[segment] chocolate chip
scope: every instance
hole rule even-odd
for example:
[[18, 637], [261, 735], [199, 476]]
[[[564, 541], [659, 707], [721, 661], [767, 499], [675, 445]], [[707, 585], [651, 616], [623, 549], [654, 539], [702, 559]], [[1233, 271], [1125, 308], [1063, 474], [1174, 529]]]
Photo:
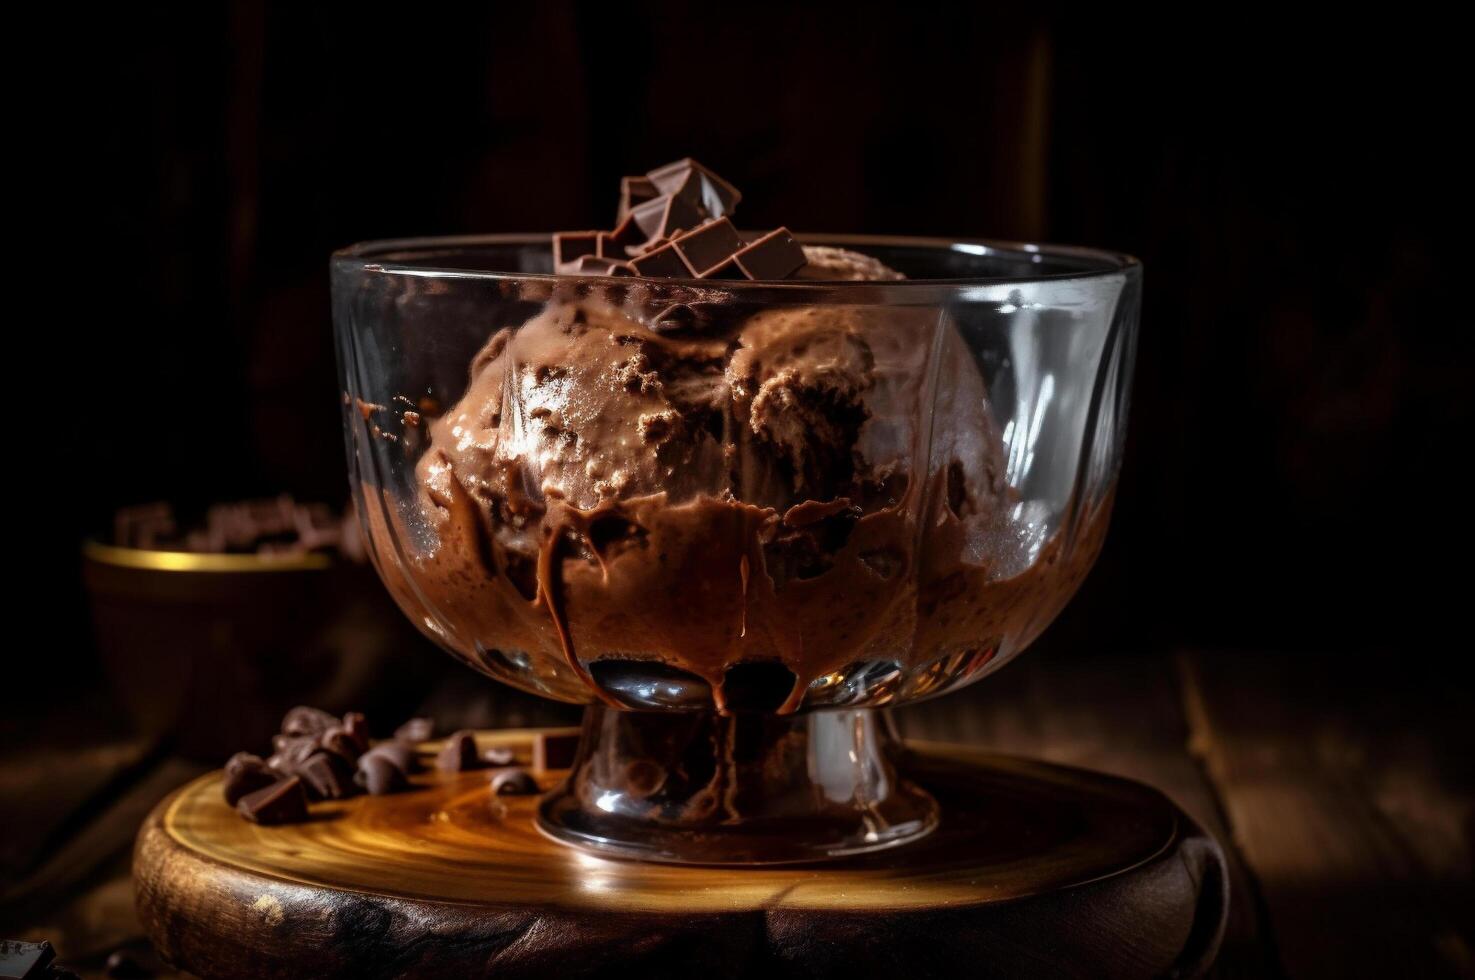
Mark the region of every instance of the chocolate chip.
[[405, 772], [386, 754], [377, 754], [370, 752], [359, 759], [355, 781], [371, 795], [376, 796], [385, 795], [407, 789], [409, 784]]
[[338, 724], [339, 720], [331, 714], [323, 710], [307, 706], [293, 707], [284, 717], [281, 726], [281, 734], [289, 736], [302, 736], [317, 735]]
[[324, 751], [316, 753], [299, 766], [296, 774], [301, 777], [308, 795], [313, 799], [342, 799], [354, 795], [354, 768], [349, 761], [334, 753]]
[[387, 757], [390, 761], [407, 774], [420, 771], [421, 766], [419, 756], [412, 745], [405, 742], [392, 741], [381, 743], [370, 749], [366, 755], [375, 755]]
[[525, 769], [513, 768], [500, 771], [491, 778], [491, 788], [494, 795], [532, 795], [540, 792], [537, 782]]
[[223, 791], [226, 802], [234, 807], [244, 796], [275, 783], [282, 776], [257, 755], [239, 751], [227, 761], [224, 768]]
[[453, 773], [480, 768], [481, 763], [473, 732], [469, 730], [461, 730], [447, 738], [436, 759], [436, 768], [442, 772]]
[[516, 753], [512, 748], [504, 746], [495, 746], [482, 751], [482, 761], [489, 766], [500, 767], [513, 765], [516, 759]]
[[429, 740], [434, 737], [434, 724], [431, 718], [425, 717], [417, 717], [409, 720], [397, 728], [393, 735], [394, 740], [406, 742], [417, 743]]
[[237, 810], [244, 818], [263, 825], [272, 825], [303, 821], [307, 815], [307, 799], [300, 779], [294, 776], [279, 781], [273, 785], [248, 794], [237, 803]]
[[540, 771], [568, 768], [574, 763], [580, 736], [576, 733], [540, 733], [534, 738], [533, 753], [534, 768]]

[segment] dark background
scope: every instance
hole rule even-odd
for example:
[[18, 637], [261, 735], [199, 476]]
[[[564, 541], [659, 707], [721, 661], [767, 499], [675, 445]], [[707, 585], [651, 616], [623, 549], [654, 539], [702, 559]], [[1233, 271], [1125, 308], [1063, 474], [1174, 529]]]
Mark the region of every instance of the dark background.
[[[86, 92], [59, 115], [67, 203], [86, 232], [85, 273], [54, 286], [79, 319], [55, 325], [65, 367], [44, 381], [67, 418], [39, 483], [48, 511], [43, 582], [60, 583], [63, 643], [86, 652], [92, 639], [73, 546], [121, 505], [164, 498], [189, 504], [280, 492], [336, 503], [346, 498], [325, 267], [330, 250], [369, 237], [588, 227], [608, 223], [619, 177], [692, 154], [743, 188], [745, 224], [813, 231], [929, 234], [1071, 242], [1131, 251], [1146, 263], [1146, 299], [1127, 456], [1113, 530], [1097, 570], [1043, 644], [1082, 652], [1098, 647], [1312, 650], [1405, 658], [1454, 617], [1465, 494], [1462, 487], [1472, 413], [1468, 304], [1455, 305], [1468, 162], [1456, 152], [1458, 57], [1438, 24], [1154, 20], [1005, 13], [985, 5], [791, 5], [737, 17], [728, 5], [505, 4], [480, 9], [239, 3], [113, 8], [90, 18], [79, 47]], [[90, 675], [67, 657], [70, 681]]]

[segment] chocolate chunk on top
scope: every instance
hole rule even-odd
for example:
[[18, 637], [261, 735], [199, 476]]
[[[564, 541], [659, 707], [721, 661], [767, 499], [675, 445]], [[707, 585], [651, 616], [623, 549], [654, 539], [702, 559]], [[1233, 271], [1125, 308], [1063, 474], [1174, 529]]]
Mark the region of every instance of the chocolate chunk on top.
[[294, 776], [279, 781], [273, 785], [248, 794], [237, 803], [237, 811], [248, 820], [264, 825], [271, 825], [302, 821], [307, 817], [307, 799], [300, 779]]
[[712, 218], [731, 214], [741, 197], [738, 189], [706, 167], [691, 158], [684, 158], [648, 172], [647, 176], [652, 184], [662, 193], [695, 192], [699, 197], [702, 206]]
[[610, 276], [633, 275], [630, 264], [622, 259], [591, 256], [583, 256], [575, 266], [573, 271], [580, 274]]
[[637, 225], [647, 238], [670, 237], [678, 230], [693, 228], [700, 224], [709, 216], [688, 198], [672, 195], [663, 196], [641, 204], [632, 210], [631, 215]]
[[675, 238], [672, 244], [680, 253], [688, 266], [701, 277], [718, 268], [745, 245], [728, 218], [722, 217], [708, 222]]
[[233, 807], [246, 795], [269, 786], [282, 778], [280, 773], [270, 768], [264, 760], [253, 754], [239, 751], [229, 759], [225, 765], [222, 783], [223, 794], [227, 803]]
[[787, 228], [781, 227], [756, 240], [734, 254], [733, 260], [751, 280], [784, 279], [803, 266], [807, 261], [804, 252]]
[[580, 232], [562, 232], [553, 234], [553, 256], [555, 271], [562, 272], [566, 267], [570, 267], [585, 255], [597, 255], [600, 231], [582, 231]]
[[437, 757], [436, 766], [439, 771], [450, 773], [461, 772], [480, 768], [481, 762], [473, 733], [469, 730], [461, 730], [447, 738]]
[[634, 206], [659, 196], [661, 192], [647, 176], [629, 176], [621, 178], [621, 191], [616, 223], [623, 223]]
[[631, 260], [630, 264], [640, 276], [655, 278], [691, 278], [696, 276], [696, 271], [691, 268], [676, 247], [673, 241], [651, 251], [646, 252]]

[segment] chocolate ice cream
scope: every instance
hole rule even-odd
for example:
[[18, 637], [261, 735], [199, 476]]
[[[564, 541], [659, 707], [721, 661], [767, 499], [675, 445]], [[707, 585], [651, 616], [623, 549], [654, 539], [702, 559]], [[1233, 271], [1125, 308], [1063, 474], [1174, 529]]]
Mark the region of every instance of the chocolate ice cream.
[[[415, 620], [465, 659], [496, 677], [568, 700], [599, 698], [624, 707], [678, 707], [781, 711], [912, 698], [942, 689], [1026, 644], [1068, 598], [1095, 557], [1105, 520], [1090, 521], [1067, 564], [1059, 535], [1045, 539], [1022, 520], [1005, 480], [1004, 446], [979, 369], [948, 315], [938, 308], [865, 305], [724, 305], [718, 290], [699, 316], [675, 319], [632, 280], [605, 279], [577, 289], [559, 289], [527, 323], [496, 330], [470, 365], [470, 382], [461, 400], [429, 425], [429, 446], [418, 463], [417, 531], [403, 554], [408, 577], [390, 561], [378, 561], [388, 584]], [[871, 257], [838, 249], [809, 249], [791, 266], [803, 279], [902, 279]], [[378, 555], [393, 554], [393, 536], [376, 507], [369, 508]]]

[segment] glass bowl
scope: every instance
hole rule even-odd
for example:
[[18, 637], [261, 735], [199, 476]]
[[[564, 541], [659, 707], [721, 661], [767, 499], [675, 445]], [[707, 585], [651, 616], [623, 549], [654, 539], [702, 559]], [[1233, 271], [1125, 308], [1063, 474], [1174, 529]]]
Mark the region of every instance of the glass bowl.
[[935, 696], [977, 680], [1017, 655], [1053, 620], [1086, 575], [1104, 540], [1121, 456], [1141, 288], [1141, 266], [1130, 256], [1076, 248], [900, 238], [802, 236], [803, 243], [858, 250], [907, 275], [903, 281], [727, 281], [555, 276], [546, 235], [366, 242], [334, 254], [331, 271], [350, 480], [376, 569], [411, 621], [453, 654], [492, 678], [551, 698], [588, 704], [581, 747], [567, 781], [540, 804], [540, 827], [558, 839], [606, 854], [669, 861], [736, 864], [819, 860], [899, 845], [928, 832], [938, 819], [932, 798], [898, 773], [895, 737], [879, 708]]

